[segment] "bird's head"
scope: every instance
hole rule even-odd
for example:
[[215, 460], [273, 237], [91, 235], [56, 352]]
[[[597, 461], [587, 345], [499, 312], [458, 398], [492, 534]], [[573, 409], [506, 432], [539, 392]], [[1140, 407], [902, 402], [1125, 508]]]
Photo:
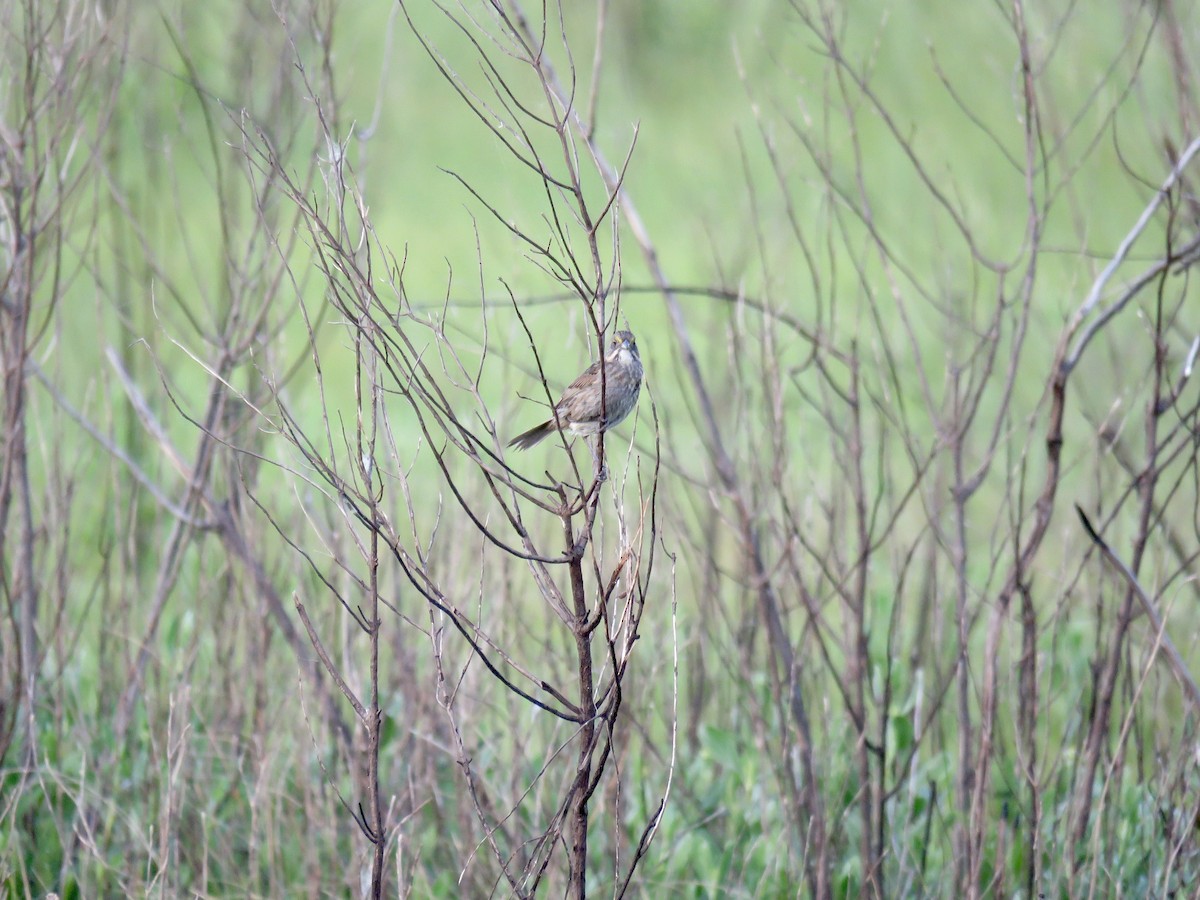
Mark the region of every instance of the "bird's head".
[[609, 354], [610, 358], [618, 358], [623, 357], [627, 354], [634, 359], [640, 359], [635, 339], [631, 331], [619, 331], [614, 335]]

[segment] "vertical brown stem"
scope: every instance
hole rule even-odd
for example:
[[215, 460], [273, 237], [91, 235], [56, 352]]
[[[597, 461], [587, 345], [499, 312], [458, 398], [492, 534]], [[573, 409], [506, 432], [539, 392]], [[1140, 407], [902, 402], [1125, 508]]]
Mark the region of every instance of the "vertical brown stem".
[[869, 516], [866, 500], [867, 489], [862, 468], [863, 438], [860, 399], [860, 370], [856, 359], [850, 370], [850, 383], [848, 397], [850, 416], [850, 444], [848, 451], [857, 548], [851, 615], [852, 666], [850, 688], [857, 733], [855, 755], [860, 785], [860, 807], [862, 819], [860, 838], [860, 852], [864, 868], [864, 896], [883, 897], [882, 871], [874, 851], [876, 798], [880, 793], [872, 777], [870, 751], [868, 741], [867, 685], [871, 677], [866, 628], [867, 567], [870, 553]]
[[1025, 778], [1029, 788], [1029, 824], [1027, 830], [1025, 896], [1034, 896], [1034, 886], [1040, 883], [1040, 864], [1041, 792], [1038, 780], [1037, 757], [1038, 689], [1037, 666], [1037, 637], [1038, 627], [1036, 611], [1028, 588], [1023, 585], [1019, 588], [1022, 602], [1022, 651], [1020, 673], [1019, 710], [1024, 751]]
[[378, 575], [379, 561], [379, 534], [377, 528], [370, 531], [370, 557], [368, 561], [370, 576], [370, 587], [369, 600], [371, 609], [370, 630], [370, 704], [368, 714], [368, 785], [371, 821], [371, 829], [374, 853], [373, 858], [371, 896], [376, 900], [382, 898], [384, 857], [387, 844], [381, 805], [379, 770], [379, 760], [382, 714], [380, 706], [379, 673], [379, 638], [380, 632]]
[[[28, 301], [12, 293], [13, 304], [0, 303], [0, 340], [3, 350], [4, 411], [0, 476], [0, 548], [4, 561], [3, 587], [17, 613], [15, 618], [21, 697], [17, 707], [22, 709], [31, 724], [36, 697], [37, 647], [36, 629], [38, 598], [34, 577], [32, 504], [29, 485], [25, 422], [26, 404], [25, 360], [27, 355], [26, 336], [28, 317]], [[9, 543], [9, 519], [15, 499], [18, 519], [14, 543]], [[25, 765], [32, 763], [33, 737], [32, 726], [28, 731], [23, 756]]]
[[956, 590], [955, 611], [958, 651], [956, 674], [959, 749], [958, 800], [962, 827], [955, 831], [955, 881], [962, 896], [971, 896], [974, 846], [969, 827], [972, 797], [975, 785], [973, 761], [973, 732], [970, 699], [971, 694], [968, 651], [971, 623], [967, 577], [967, 561], [968, 555], [966, 506], [969, 495], [964, 490], [964, 435], [959, 424], [960, 398], [957, 380], [953, 389], [955, 443], [952, 452], [952, 462], [954, 469], [954, 535], [952, 554]]
[[583, 546], [576, 547], [569, 513], [563, 517], [567, 547], [573, 558], [568, 565], [571, 587], [572, 604], [575, 617], [574, 630], [578, 663], [579, 705], [581, 719], [580, 742], [576, 773], [570, 792], [566, 814], [566, 827], [569, 855], [568, 898], [583, 900], [586, 896], [586, 868], [588, 848], [588, 804], [596, 709], [593, 680], [593, 663], [583, 573]]

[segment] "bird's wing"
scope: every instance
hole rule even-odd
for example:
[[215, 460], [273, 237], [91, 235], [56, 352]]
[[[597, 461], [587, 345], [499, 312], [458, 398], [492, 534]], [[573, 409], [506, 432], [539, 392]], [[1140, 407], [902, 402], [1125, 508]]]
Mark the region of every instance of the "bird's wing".
[[600, 368], [600, 360], [594, 362], [569, 385], [563, 392], [563, 400], [578, 389], [586, 386], [595, 380]]

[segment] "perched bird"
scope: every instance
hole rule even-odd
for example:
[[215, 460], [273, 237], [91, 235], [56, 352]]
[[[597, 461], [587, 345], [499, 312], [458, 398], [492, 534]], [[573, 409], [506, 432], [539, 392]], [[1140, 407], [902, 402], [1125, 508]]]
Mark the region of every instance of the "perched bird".
[[[554, 416], [510, 441], [508, 446], [523, 449], [531, 447], [560, 429], [569, 430], [572, 435], [593, 435], [616, 426], [633, 410], [639, 395], [643, 369], [634, 336], [628, 330], [616, 333], [604, 358], [594, 363], [566, 388], [554, 408]], [[602, 363], [603, 367], [603, 410], [602, 405]]]

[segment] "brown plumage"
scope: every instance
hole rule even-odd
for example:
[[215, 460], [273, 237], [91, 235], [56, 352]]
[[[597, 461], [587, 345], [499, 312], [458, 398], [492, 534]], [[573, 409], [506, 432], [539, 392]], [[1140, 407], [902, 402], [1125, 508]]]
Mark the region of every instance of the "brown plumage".
[[600, 360], [594, 363], [566, 388], [554, 408], [554, 417], [515, 437], [507, 446], [522, 449], [531, 447], [561, 428], [569, 430], [573, 435], [593, 435], [616, 426], [633, 410], [639, 395], [643, 369], [634, 337], [630, 331], [616, 332], [604, 359], [603, 392], [605, 410], [601, 410], [602, 377]]

